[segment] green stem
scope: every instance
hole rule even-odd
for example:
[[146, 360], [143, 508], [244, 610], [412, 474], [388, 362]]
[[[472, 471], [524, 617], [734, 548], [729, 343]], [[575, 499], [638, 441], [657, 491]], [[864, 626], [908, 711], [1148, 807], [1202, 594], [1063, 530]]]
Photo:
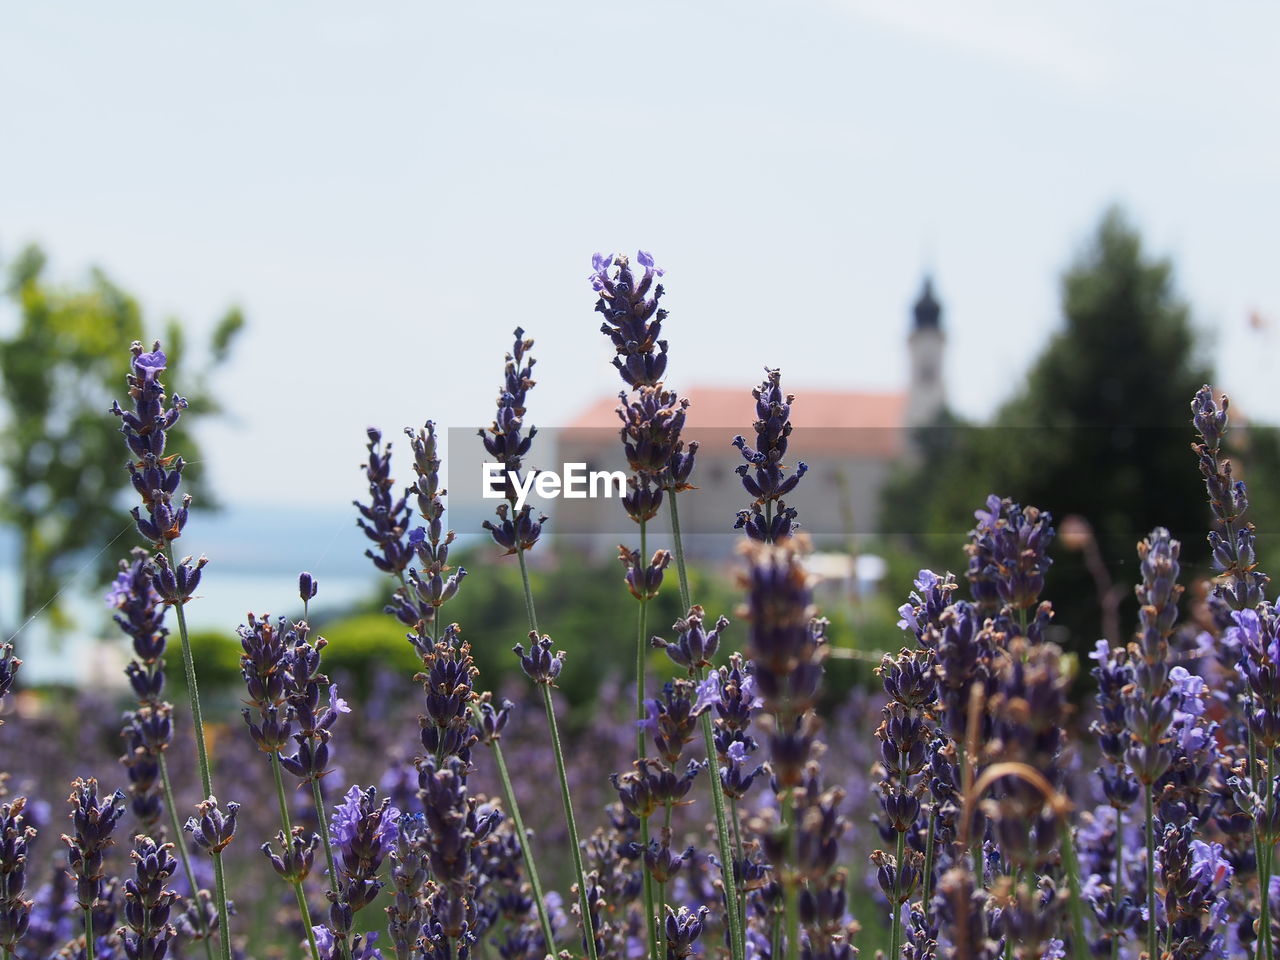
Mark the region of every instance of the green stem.
[[[721, 872], [726, 904], [726, 922], [729, 927], [731, 960], [745, 960], [745, 931], [739, 912], [732, 844], [727, 822], [725, 799], [719, 773], [717, 752], [715, 748], [711, 712], [707, 709], [700, 716], [708, 765], [708, 774], [716, 823], [718, 850], [721, 860]], [[686, 612], [692, 606], [680, 527], [676, 490], [668, 489], [668, 498], [672, 527], [674, 552], [676, 559], [683, 608]], [[700, 683], [705, 679], [705, 670], [699, 666], [695, 676]]]
[[[741, 838], [740, 817], [738, 808], [737, 797], [729, 799], [729, 811], [737, 864], [745, 864], [745, 850]], [[743, 889], [738, 890], [738, 914], [745, 924], [747, 894], [744, 885]]]
[[[657, 957], [662, 958], [667, 957], [667, 947], [665, 937], [665, 922], [667, 914], [666, 883], [661, 881], [658, 885], [658, 900], [659, 904], [658, 915], [658, 950]], [[664, 806], [664, 824], [661, 836], [661, 843], [670, 848], [671, 834], [672, 804], [668, 801]]]
[[1069, 909], [1072, 931], [1072, 954], [1075, 960], [1089, 960], [1090, 954], [1088, 943], [1085, 938], [1083, 903], [1079, 862], [1069, 821], [1063, 820], [1061, 827], [1061, 849], [1066, 868], [1070, 894]]
[[[273, 773], [282, 825], [287, 844], [292, 838], [292, 825], [278, 754], [273, 752], [268, 756]], [[291, 881], [299, 907], [300, 916], [305, 929], [309, 950], [314, 960], [321, 960], [313, 929], [313, 924], [302, 879]], [[287, 846], [284, 852], [288, 852]]]
[[[799, 877], [793, 873], [783, 877], [784, 899], [784, 916], [786, 928], [786, 960], [798, 960], [800, 954], [799, 931], [800, 926], [799, 913]], [[786, 842], [789, 853], [787, 860], [782, 869], [786, 872], [788, 865], [794, 867], [797, 858], [798, 836], [798, 819], [794, 791], [788, 787], [783, 795], [778, 796], [782, 810], [781, 815], [787, 831]]]
[[1148, 928], [1147, 945], [1149, 958], [1157, 958], [1158, 941], [1156, 915], [1156, 901], [1154, 855], [1155, 851], [1153, 795], [1153, 787], [1151, 783], [1146, 783], [1145, 789], [1146, 842], [1147, 854], [1146, 870], [1148, 911]]
[[[318, 826], [327, 863], [330, 889], [335, 898], [340, 894], [336, 865], [324, 802], [323, 793], [318, 779], [311, 779], [311, 785]], [[340, 956], [350, 958], [350, 948], [345, 936], [339, 939]]]
[[[637, 758], [642, 761], [646, 758], [647, 750], [645, 731], [641, 724], [646, 718], [645, 700], [647, 637], [647, 597], [641, 596], [638, 600], [638, 617], [636, 675]], [[650, 953], [654, 960], [662, 960], [663, 956], [659, 949], [659, 939], [662, 923], [655, 918], [653, 881], [648, 869], [642, 869], [643, 894]], [[640, 534], [639, 564], [647, 564], [646, 521], [642, 518], [639, 522]], [[647, 851], [650, 840], [648, 816], [641, 819], [641, 840], [643, 848]], [[638, 771], [644, 775], [643, 763]]]
[[92, 908], [84, 908], [84, 916], [85, 938], [86, 949], [85, 953], [87, 960], [95, 960], [95, 948], [93, 926]]
[[213, 960], [213, 947], [204, 909], [200, 903], [199, 890], [176, 807], [165, 753], [161, 752], [158, 757], [158, 765], [166, 804], [168, 808], [175, 839], [174, 846], [178, 849], [179, 857], [190, 889], [198, 929], [201, 935], [207, 960]]
[[[212, 857], [215, 881], [215, 893], [220, 909], [225, 910], [227, 902], [227, 891], [225, 873], [221, 851], [213, 852]], [[220, 935], [219, 939], [223, 960], [232, 960], [230, 932], [228, 927], [222, 925], [220, 920]]]
[[[214, 797], [211, 775], [211, 767], [206, 746], [202, 711], [195, 667], [183, 602], [173, 604], [178, 625], [182, 656], [192, 715], [193, 730], [204, 798]], [[212, 855], [215, 877], [215, 904], [218, 915], [220, 951], [223, 960], [231, 960], [230, 919], [227, 901], [221, 851], [214, 851]], [[171, 567], [176, 573], [177, 567], [173, 546], [169, 544], [165, 551]]]
[[582, 924], [590, 960], [597, 960], [596, 941], [594, 926], [590, 912], [582, 854], [570, 795], [567, 775], [550, 686], [545, 684], [540, 684], [555, 756], [575, 872], [577, 877]]
[[674, 551], [677, 567], [683, 611], [688, 611], [692, 605], [691, 597], [682, 540], [677, 502], [677, 495], [675, 489], [669, 489], [667, 498], [669, 503], [672, 526]]
[[[577, 882], [582, 926], [590, 960], [597, 960], [595, 931], [590, 912], [582, 854], [574, 813], [550, 684], [539, 684], [542, 690], [544, 703], [560, 784], [561, 794]], [[518, 549], [517, 554], [522, 580], [526, 610], [531, 630], [537, 635], [538, 631], [536, 615], [527, 565], [523, 550]]]
[[506, 803], [515, 829], [520, 841], [522, 857], [529, 879], [546, 947], [545, 953], [555, 955], [555, 941], [545, 904], [542, 886], [530, 845], [528, 832], [526, 831], [500, 743], [496, 738], [490, 742]]
[[905, 850], [905, 833], [898, 832], [895, 844], [895, 876], [894, 893], [890, 903], [890, 943], [889, 960], [897, 960], [900, 956], [901, 934], [901, 880]]

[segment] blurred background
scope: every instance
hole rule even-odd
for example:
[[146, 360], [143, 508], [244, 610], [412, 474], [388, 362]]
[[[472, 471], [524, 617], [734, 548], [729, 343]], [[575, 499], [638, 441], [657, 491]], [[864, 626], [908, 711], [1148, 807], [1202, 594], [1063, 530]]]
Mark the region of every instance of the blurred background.
[[[708, 531], [699, 551], [699, 596], [712, 612], [733, 611], [735, 452], [728, 440], [751, 429], [751, 388], [775, 365], [796, 397], [793, 454], [814, 467], [793, 500], [817, 541], [824, 610], [833, 620], [835, 690], [854, 684], [899, 637], [895, 613], [920, 565], [962, 570], [964, 533], [990, 490], [1051, 510], [1062, 525], [1050, 587], [1063, 643], [1076, 650], [1131, 632], [1135, 541], [1159, 522], [1184, 540], [1189, 580], [1204, 576], [1207, 511], [1193, 456], [1187, 402], [1203, 381], [1232, 395], [1240, 475], [1255, 477], [1253, 517], [1275, 566], [1279, 525], [1280, 317], [1277, 60], [1280, 12], [1246, 4], [1145, 6], [801, 0], [792, 3], [504, 4], [223, 4], [205, 11], [156, 3], [31, 5], [6, 11], [0, 58], [7, 136], [0, 158], [0, 391], [0, 625], [26, 661], [26, 684], [109, 688], [127, 657], [101, 600], [116, 564], [134, 542], [122, 445], [107, 406], [123, 393], [129, 341], [161, 337], [172, 360], [166, 384], [193, 401], [172, 449], [187, 456], [198, 509], [182, 543], [212, 560], [190, 613], [210, 674], [236, 681], [234, 628], [249, 610], [299, 616], [295, 576], [305, 568], [321, 581], [316, 613], [336, 667], [371, 685], [377, 665], [412, 668], [399, 626], [379, 613], [389, 589], [365, 559], [351, 501], [367, 495], [361, 467], [369, 424], [393, 437], [432, 418], [447, 436], [446, 464], [476, 456], [458, 446], [488, 421], [515, 325], [534, 336], [539, 366], [528, 419], [547, 431], [532, 465], [560, 463], [575, 443], [607, 444], [617, 381], [586, 279], [592, 253], [652, 250], [666, 273], [671, 386], [685, 394], [704, 449], [689, 510]], [[590, 705], [601, 677], [628, 665], [633, 609], [613, 553], [630, 534], [617, 513], [599, 516], [598, 538], [552, 540], [535, 560], [548, 625], [570, 652], [569, 701]], [[458, 512], [467, 582], [452, 608], [496, 687], [523, 619], [516, 572], [485, 544], [469, 512]], [[679, 613], [665, 597], [659, 627]]]

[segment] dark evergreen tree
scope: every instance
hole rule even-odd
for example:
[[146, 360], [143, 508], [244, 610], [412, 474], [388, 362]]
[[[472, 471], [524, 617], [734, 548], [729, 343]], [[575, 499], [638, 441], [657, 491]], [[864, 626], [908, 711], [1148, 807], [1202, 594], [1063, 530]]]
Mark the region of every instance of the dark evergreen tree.
[[[930, 562], [958, 571], [965, 565], [956, 545], [989, 491], [1052, 511], [1057, 523], [1074, 514], [1087, 520], [1111, 579], [1121, 584], [1135, 580], [1134, 546], [1147, 530], [1164, 525], [1184, 544], [1184, 570], [1207, 575], [1205, 534], [1209, 522], [1202, 481], [1188, 447], [1193, 438], [1188, 404], [1197, 388], [1211, 379], [1211, 367], [1196, 342], [1187, 305], [1176, 290], [1171, 262], [1146, 253], [1136, 230], [1118, 209], [1111, 209], [1062, 280], [1062, 323], [1023, 381], [985, 428], [952, 420], [924, 431], [918, 462], [900, 473], [886, 493], [887, 530], [906, 532]], [[1069, 548], [1079, 537], [1058, 539], [1046, 594], [1051, 597], [1078, 650], [1102, 634], [1097, 578], [1087, 568], [1085, 552]], [[998, 391], [1006, 378], [1003, 370], [968, 370]], [[1119, 621], [1126, 633], [1133, 617], [1128, 606]]]

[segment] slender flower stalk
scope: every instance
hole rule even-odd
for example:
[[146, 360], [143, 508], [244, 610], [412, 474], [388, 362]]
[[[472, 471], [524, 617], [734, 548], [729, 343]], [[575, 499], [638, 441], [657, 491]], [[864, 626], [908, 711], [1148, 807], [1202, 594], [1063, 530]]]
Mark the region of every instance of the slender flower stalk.
[[562, 746], [551, 690], [561, 670], [564, 657], [563, 651], [552, 654], [552, 639], [544, 635], [540, 639], [537, 631], [536, 617], [523, 550], [518, 555], [531, 627], [529, 655], [525, 654], [523, 646], [518, 644], [513, 648], [527, 676], [540, 688], [554, 755], [577, 885], [584, 943], [590, 960], [597, 960], [597, 935], [592, 907], [588, 895], [588, 887]]
[[[154, 584], [164, 603], [175, 607], [203, 796], [213, 795], [211, 768], [207, 748], [199, 689], [184, 608], [199, 584], [206, 558], [177, 560], [173, 544], [180, 536], [187, 521], [191, 500], [189, 493], [178, 497], [184, 460], [166, 453], [167, 432], [177, 423], [188, 402], [177, 394], [168, 399], [159, 377], [168, 364], [158, 340], [148, 352], [139, 341], [131, 344], [132, 364], [127, 380], [132, 407], [128, 410], [113, 402], [112, 413], [121, 419], [121, 432], [132, 457], [127, 466], [133, 486], [145, 508], [134, 507], [131, 512], [139, 533], [152, 545], [158, 570]], [[221, 851], [213, 854], [221, 948], [223, 960], [231, 960], [229, 913], [226, 900]]]
[[[663, 573], [670, 561], [670, 553], [658, 550], [646, 566], [643, 559], [647, 556], [646, 527], [656, 506], [650, 496], [629, 496], [626, 504], [629, 515], [639, 524], [639, 550], [632, 551], [620, 546], [620, 558], [626, 569], [626, 581], [631, 594], [638, 601], [635, 687], [637, 731], [637, 763], [642, 770], [648, 749], [643, 727], [645, 719], [646, 654], [649, 648], [647, 632], [647, 610], [649, 601], [657, 597], [662, 583]], [[642, 881], [645, 913], [651, 955], [661, 954], [660, 942], [663, 932], [660, 912], [655, 914], [652, 872], [645, 869]], [[640, 816], [641, 846], [647, 851], [651, 842], [649, 816]], [[645, 474], [637, 474], [631, 481], [631, 491], [646, 490], [650, 481]], [[656, 494], [660, 503], [661, 490], [657, 487]]]
[[547, 517], [534, 518], [529, 504], [517, 510], [513, 476], [517, 478], [536, 432], [536, 427], [524, 428], [527, 394], [534, 385], [532, 373], [535, 362], [530, 353], [534, 340], [525, 338], [523, 329], [516, 327], [512, 351], [505, 356], [504, 381], [498, 396], [496, 417], [489, 429], [479, 431], [487, 454], [502, 467], [508, 501], [497, 508], [498, 523], [484, 522], [495, 543], [518, 558], [532, 646], [527, 657], [519, 644], [514, 649], [527, 676], [540, 688], [556, 763], [562, 801], [576, 879], [584, 943], [590, 960], [597, 960], [597, 933], [582, 854], [551, 689], [561, 669], [564, 653], [551, 654], [552, 640], [546, 636], [540, 638], [525, 554], [536, 544]]
[[[637, 496], [651, 481], [667, 498], [673, 527], [673, 542], [683, 610], [692, 608], [676, 495], [693, 487], [689, 482], [698, 449], [697, 443], [685, 444], [680, 438], [688, 403], [662, 387], [661, 377], [666, 368], [667, 342], [658, 338], [667, 312], [656, 305], [665, 291], [655, 280], [663, 275], [650, 254], [642, 250], [636, 258], [645, 271], [637, 280], [627, 257], [594, 255], [591, 284], [599, 296], [595, 309], [606, 318], [601, 330], [613, 340], [617, 353], [614, 362], [626, 383], [636, 392], [633, 400], [621, 393], [623, 404], [619, 409], [625, 453], [638, 481], [633, 486]], [[709, 777], [721, 864], [723, 886], [732, 960], [742, 960], [745, 954], [744, 923], [740, 915], [733, 866], [736, 861], [723, 789], [718, 776]], [[715, 761], [713, 721], [709, 712], [703, 714], [701, 723], [708, 764]], [[705, 680], [705, 670], [699, 666], [694, 674], [699, 684]], [[661, 498], [654, 498], [646, 503], [655, 513]], [[638, 706], [644, 700], [638, 680]], [[638, 656], [638, 673], [643, 670]]]
[[[686, 609], [691, 608], [689, 582], [680, 529], [677, 496], [681, 489], [687, 489], [687, 478], [692, 467], [697, 444], [690, 444], [691, 448], [686, 455], [677, 450], [672, 459], [684, 457], [681, 467], [673, 467], [669, 480], [672, 485], [667, 489], [673, 532], [673, 542], [682, 602]], [[731, 867], [721, 871], [726, 907], [725, 912], [729, 928], [731, 955], [732, 960], [745, 960], [745, 921], [739, 912], [735, 872]], [[717, 841], [721, 864], [734, 864], [732, 835], [727, 824], [727, 810], [723, 787], [718, 776], [711, 776], [709, 780], [715, 818]], [[701, 720], [704, 744], [709, 763], [714, 763], [715, 756], [713, 723], [710, 713], [703, 713]], [[700, 684], [706, 679], [704, 667], [698, 667], [695, 676]]]

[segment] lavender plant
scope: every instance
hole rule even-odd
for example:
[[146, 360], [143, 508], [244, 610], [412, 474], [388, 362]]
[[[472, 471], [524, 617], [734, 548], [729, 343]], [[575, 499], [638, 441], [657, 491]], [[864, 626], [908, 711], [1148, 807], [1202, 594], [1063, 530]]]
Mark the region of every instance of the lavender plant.
[[[601, 328], [615, 346], [614, 364], [634, 394], [620, 393], [621, 439], [632, 473], [626, 507], [629, 514], [640, 526], [640, 549], [634, 553], [622, 546], [623, 558], [636, 557], [629, 567], [629, 583], [646, 556], [645, 527], [665, 498], [669, 508], [682, 609], [693, 612], [679, 518], [677, 494], [694, 488], [690, 481], [699, 444], [681, 439], [688, 402], [664, 388], [662, 378], [667, 362], [667, 341], [658, 339], [667, 311], [657, 305], [666, 290], [655, 280], [664, 275], [649, 252], [639, 251], [636, 257], [644, 272], [637, 280], [628, 257], [594, 254], [590, 282], [598, 297], [595, 309], [606, 318]], [[708, 777], [714, 813], [724, 895], [724, 913], [732, 960], [745, 960], [745, 927], [736, 887], [734, 846], [728, 822], [726, 800], [719, 776]], [[637, 650], [636, 706], [638, 721], [644, 721], [644, 684], [645, 604], [651, 597], [641, 596]], [[652, 952], [659, 953], [665, 919], [655, 914], [650, 875], [645, 873], [645, 908]], [[701, 725], [707, 762], [713, 764], [716, 753], [711, 712], [702, 713]], [[656, 553], [643, 578], [657, 581], [667, 561]], [[643, 769], [645, 762], [644, 737], [637, 737], [637, 764]], [[692, 669], [693, 679], [702, 684], [709, 661]], [[647, 818], [641, 818], [642, 843], [649, 844]]]
[[[190, 494], [179, 494], [184, 463], [182, 457], [166, 453], [167, 432], [178, 422], [187, 400], [175, 394], [169, 399], [159, 378], [168, 361], [157, 340], [149, 352], [136, 340], [130, 349], [133, 359], [127, 380], [132, 408], [127, 410], [115, 401], [110, 411], [121, 420], [120, 428], [133, 459], [126, 464], [133, 486], [143, 504], [130, 510], [138, 531], [154, 552], [155, 573], [150, 576], [161, 602], [174, 607], [178, 625], [200, 774], [202, 796], [213, 797], [211, 768], [206, 743], [201, 702], [184, 609], [199, 584], [207, 558], [176, 557], [173, 545], [185, 528], [191, 503]], [[222, 960], [231, 960], [229, 913], [221, 850], [212, 853]], [[193, 896], [198, 896], [193, 882]]]
[[[518, 560], [530, 633], [514, 650], [545, 712], [551, 748], [511, 701], [481, 687], [470, 643], [445, 614], [469, 575], [451, 559], [456, 537], [445, 527], [441, 456], [434, 423], [409, 432], [412, 482], [398, 488], [389, 444], [370, 429], [360, 519], [375, 567], [393, 580], [386, 607], [419, 659], [421, 696], [402, 710], [393, 677], [363, 706], [348, 706], [321, 663], [327, 645], [306, 620], [319, 587], [309, 572], [298, 577], [302, 620], [250, 615], [239, 630], [245, 737], [216, 737], [220, 764], [236, 764], [247, 796], [277, 803], [218, 802], [183, 611], [206, 562], [174, 556], [190, 504], [164, 438], [184, 406], [163, 389], [164, 353], [133, 345], [129, 411], [117, 406], [139, 496], [133, 522], [148, 545], [127, 557], [107, 599], [130, 647], [123, 762], [98, 779], [84, 769], [108, 709], [84, 708], [67, 740], [14, 751], [11, 729], [0, 731], [24, 795], [0, 801], [0, 951], [6, 960], [188, 957], [217, 943], [224, 958], [310, 955], [311, 960], [545, 960], [546, 956], [853, 960], [861, 919], [882, 921], [891, 960], [1274, 958], [1280, 885], [1273, 857], [1280, 832], [1280, 627], [1246, 516], [1248, 495], [1223, 454], [1227, 404], [1203, 389], [1192, 402], [1197, 457], [1210, 502], [1215, 582], [1202, 610], [1184, 604], [1179, 543], [1159, 527], [1139, 545], [1138, 628], [1129, 644], [1099, 642], [1093, 651], [1094, 715], [1078, 722], [1068, 695], [1073, 662], [1058, 647], [1054, 609], [1044, 598], [1054, 532], [1050, 513], [993, 496], [976, 512], [961, 580], [921, 570], [900, 613], [905, 646], [880, 658], [878, 700], [861, 691], [838, 714], [842, 735], [825, 743], [822, 698], [833, 627], [818, 616], [794, 509], [784, 504], [806, 468], [787, 469], [791, 401], [774, 369], [756, 390], [755, 439], [739, 472], [754, 503], [739, 520], [747, 535], [743, 650], [735, 652], [729, 619], [709, 614], [691, 598], [676, 504], [690, 494], [697, 446], [684, 440], [688, 403], [667, 387], [661, 272], [647, 255], [595, 258], [592, 280], [621, 377], [620, 436], [632, 475], [623, 504], [640, 537], [619, 549], [627, 589], [637, 601], [635, 713], [622, 724], [561, 733], [553, 694], [568, 651], [540, 632], [526, 555], [541, 539], [546, 518], [511, 497], [485, 526], [495, 545]], [[535, 429], [526, 425], [533, 346], [517, 328], [485, 452], [510, 472], [527, 474]], [[64, 865], [47, 874], [49, 809], [31, 789], [29, 768], [42, 762], [75, 775]], [[544, 858], [560, 838], [572, 870], [577, 931], [556, 890], [544, 889], [517, 795], [538, 825]], [[168, 608], [175, 609], [194, 721], [189, 726], [165, 699]], [[683, 614], [664, 638], [648, 636], [647, 614], [674, 564]], [[271, 913], [271, 934], [242, 917], [232, 938], [229, 875], [243, 904], [261, 901]], [[665, 505], [673, 522], [671, 550], [651, 550], [647, 525]], [[675, 677], [648, 690], [646, 653], [658, 648]], [[20, 662], [0, 643], [0, 704], [11, 690]], [[173, 781], [203, 798], [182, 827]], [[577, 818], [591, 807], [604, 821], [580, 838]], [[132, 825], [132, 856], [112, 846], [125, 825]], [[858, 736], [857, 722], [879, 713], [875, 736]], [[613, 792], [589, 779], [611, 769]], [[282, 877], [288, 888], [259, 885], [261, 875]]]
[[797, 514], [795, 507], [788, 507], [783, 499], [793, 491], [809, 468], [802, 460], [798, 462], [793, 472], [783, 463], [791, 432], [790, 409], [795, 397], [782, 394], [780, 369], [766, 369], [765, 381], [751, 392], [756, 404], [756, 420], [753, 425], [756, 436], [756, 448], [748, 447], [744, 436], [737, 436], [732, 440], [746, 462], [736, 467], [744, 488], [754, 498], [749, 508], [738, 513], [735, 527], [743, 529], [752, 540], [774, 542], [791, 535]]

